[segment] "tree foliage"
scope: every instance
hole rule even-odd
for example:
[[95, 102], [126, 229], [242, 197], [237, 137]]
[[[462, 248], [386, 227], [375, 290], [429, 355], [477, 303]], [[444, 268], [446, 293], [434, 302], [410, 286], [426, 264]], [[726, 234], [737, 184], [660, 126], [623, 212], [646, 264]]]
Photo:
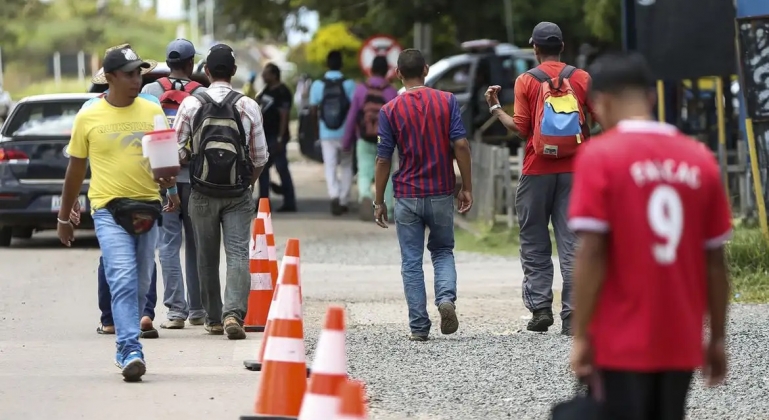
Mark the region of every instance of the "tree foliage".
[[353, 74], [358, 73], [357, 56], [362, 43], [360, 39], [350, 33], [347, 27], [344, 23], [334, 23], [322, 27], [317, 31], [313, 39], [306, 47], [305, 53], [307, 61], [317, 67], [325, 66], [327, 56], [330, 51], [334, 50], [338, 50], [343, 54], [344, 62], [343, 71], [347, 74]]

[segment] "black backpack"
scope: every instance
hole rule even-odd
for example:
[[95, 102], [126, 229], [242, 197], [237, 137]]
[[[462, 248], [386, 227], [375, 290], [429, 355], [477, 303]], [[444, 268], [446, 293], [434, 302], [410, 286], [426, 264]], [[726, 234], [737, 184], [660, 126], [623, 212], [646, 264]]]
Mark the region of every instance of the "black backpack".
[[190, 174], [191, 188], [207, 196], [222, 198], [229, 198], [241, 196], [249, 187], [254, 168], [250, 158], [246, 135], [240, 115], [234, 104], [244, 95], [231, 90], [220, 104], [216, 102], [206, 93], [193, 94], [202, 104], [192, 121], [192, 132]]
[[350, 106], [350, 101], [344, 88], [344, 83], [346, 79], [342, 78], [336, 79], [331, 79], [323, 78], [324, 87], [323, 94], [319, 107], [320, 117], [328, 129], [333, 130], [341, 128], [345, 123]]

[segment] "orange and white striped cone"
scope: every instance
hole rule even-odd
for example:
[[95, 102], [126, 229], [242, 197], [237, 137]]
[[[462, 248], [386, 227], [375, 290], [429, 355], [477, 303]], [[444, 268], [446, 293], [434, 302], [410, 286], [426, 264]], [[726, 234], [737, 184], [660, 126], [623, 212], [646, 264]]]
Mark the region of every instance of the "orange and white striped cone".
[[299, 298], [298, 279], [299, 240], [289, 238], [284, 259], [288, 260], [281, 275], [283, 282], [279, 284], [271, 310], [274, 314], [274, 318], [271, 322], [264, 353], [262, 373], [260, 377], [255, 406], [255, 415], [241, 416], [241, 420], [263, 419], [295, 419], [299, 414], [307, 385], [305, 349], [303, 332], [302, 305]]
[[340, 402], [339, 409], [334, 417], [328, 417], [332, 420], [367, 420], [368, 418], [365, 395], [365, 389], [363, 383], [358, 381], [348, 380], [340, 386], [339, 393]]
[[270, 203], [268, 198], [260, 198], [258, 207], [257, 218], [264, 220], [265, 226], [265, 232], [267, 237], [268, 255], [270, 268], [270, 272], [272, 276], [273, 289], [275, 289], [277, 284], [279, 271], [278, 266], [276, 246], [275, 239], [271, 217], [271, 210]]
[[244, 321], [244, 329], [248, 332], [263, 332], [266, 326], [267, 319], [270, 306], [273, 299], [273, 285], [269, 266], [267, 236], [265, 226], [265, 220], [256, 218], [254, 221], [253, 233], [250, 246], [250, 267], [251, 287], [249, 295], [247, 312]]
[[340, 404], [339, 395], [339, 388], [348, 379], [347, 370], [346, 343], [345, 332], [345, 313], [343, 308], [338, 306], [330, 306], [327, 311], [324, 326], [319, 338], [307, 392], [304, 397], [298, 420], [329, 420], [337, 413]]
[[[298, 256], [290, 255], [288, 247], [295, 240], [297, 249], [296, 255], [300, 255], [298, 250], [299, 244], [298, 239], [289, 239], [287, 243], [286, 252], [281, 262], [280, 273], [267, 318], [265, 330], [261, 344], [256, 359], [244, 360], [244, 365], [248, 370], [255, 371], [260, 371], [262, 370], [265, 351], [270, 334], [270, 328], [276, 316], [275, 310], [278, 291], [285, 280], [285, 275], [288, 265], [296, 265], [297, 283], [299, 282], [300, 268], [300, 260]], [[312, 372], [308, 366], [305, 372], [308, 378]]]

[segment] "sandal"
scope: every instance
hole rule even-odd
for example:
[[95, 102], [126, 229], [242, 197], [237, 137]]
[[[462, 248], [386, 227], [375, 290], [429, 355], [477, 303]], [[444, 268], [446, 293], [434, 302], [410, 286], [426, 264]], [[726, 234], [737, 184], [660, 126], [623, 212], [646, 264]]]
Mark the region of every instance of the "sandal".
[[106, 326], [100, 323], [96, 330], [97, 333], [103, 335], [114, 335], [115, 331], [114, 326]]
[[152, 329], [145, 330], [141, 330], [140, 337], [140, 338], [149, 339], [155, 339], [159, 338], [159, 334], [158, 330], [153, 327]]

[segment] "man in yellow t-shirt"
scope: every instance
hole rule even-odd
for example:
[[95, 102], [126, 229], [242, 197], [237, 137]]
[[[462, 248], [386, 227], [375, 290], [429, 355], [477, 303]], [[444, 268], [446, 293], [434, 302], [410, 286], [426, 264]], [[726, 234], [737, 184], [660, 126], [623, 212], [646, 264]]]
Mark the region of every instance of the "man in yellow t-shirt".
[[[116, 361], [126, 381], [138, 381], [146, 370], [140, 337], [140, 318], [150, 284], [158, 235], [156, 220], [160, 217], [161, 201], [159, 187], [169, 188], [171, 194], [175, 193], [175, 179], [157, 181], [153, 178], [148, 159], [144, 157], [141, 141], [143, 136], [154, 129], [156, 120], [167, 126], [163, 111], [158, 104], [139, 97], [143, 75], [157, 64], [142, 60], [129, 46], [106, 52], [103, 63], [103, 74], [109, 86], [107, 94], [79, 112], [75, 119], [68, 151], [70, 158], [62, 194], [62, 206], [58, 215], [58, 235], [63, 244], [70, 246], [75, 237], [69, 215], [84, 179], [89, 159], [92, 173], [89, 194], [97, 238], [102, 252], [105, 271], [112, 297], [111, 303], [116, 333], [117, 350]], [[173, 200], [170, 208], [179, 201]]]

